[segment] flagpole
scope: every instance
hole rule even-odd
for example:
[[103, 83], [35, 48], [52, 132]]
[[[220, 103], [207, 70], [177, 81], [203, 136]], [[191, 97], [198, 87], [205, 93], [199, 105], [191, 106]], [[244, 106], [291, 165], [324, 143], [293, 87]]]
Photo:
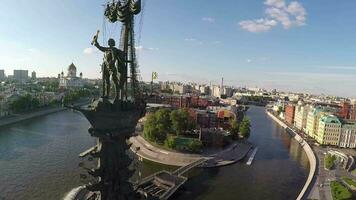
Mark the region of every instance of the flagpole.
[[153, 93], [153, 77], [154, 79], [153, 74], [155, 72], [152, 72], [151, 77], [151, 97]]

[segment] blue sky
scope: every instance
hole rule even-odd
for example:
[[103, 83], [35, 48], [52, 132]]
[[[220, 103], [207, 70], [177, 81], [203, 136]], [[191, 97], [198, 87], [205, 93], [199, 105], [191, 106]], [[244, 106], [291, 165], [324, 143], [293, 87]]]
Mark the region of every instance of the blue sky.
[[[158, 71], [160, 80], [171, 80], [219, 83], [222, 76], [228, 84], [238, 86], [263, 87], [269, 89], [275, 88], [288, 91], [303, 91], [356, 97], [356, 12], [356, 1], [352, 0], [337, 1], [325, 0], [300, 0], [296, 1], [278, 0], [226, 0], [222, 1], [202, 0], [144, 0], [144, 13], [136, 18], [136, 39], [141, 73], [144, 80], [148, 80], [152, 71]], [[116, 38], [121, 27], [103, 22], [103, 0], [38, 0], [34, 1], [24, 0], [3, 0], [0, 9], [0, 68], [4, 68], [7, 74], [12, 74], [13, 69], [25, 69], [34, 70], [41, 76], [55, 76], [73, 62], [77, 65], [78, 70], [83, 72], [85, 77], [100, 77], [99, 71], [102, 55], [91, 47], [90, 42], [97, 29], [106, 33], [100, 35], [99, 42], [112, 37]]]

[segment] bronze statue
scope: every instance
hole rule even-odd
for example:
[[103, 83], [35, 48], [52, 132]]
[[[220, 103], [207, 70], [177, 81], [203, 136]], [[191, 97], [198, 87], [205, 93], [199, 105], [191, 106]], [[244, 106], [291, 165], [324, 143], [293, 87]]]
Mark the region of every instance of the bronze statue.
[[[102, 63], [103, 83], [104, 81], [103, 88], [103, 97], [109, 97], [110, 93], [110, 75], [115, 86], [116, 95], [115, 96], [115, 102], [122, 96], [124, 84], [122, 80], [125, 80], [127, 75], [127, 70], [125, 70], [124, 52], [121, 50], [115, 47], [115, 40], [111, 38], [108, 41], [108, 47], [103, 47], [97, 42], [99, 30], [95, 36], [94, 36], [92, 44], [97, 47], [100, 51], [104, 52], [103, 65]], [[119, 75], [120, 77], [120, 82], [119, 79]]]
[[[136, 192], [133, 184], [130, 180], [134, 172], [132, 164], [133, 157], [127, 154], [131, 146], [126, 142], [135, 130], [135, 128], [139, 119], [144, 116], [146, 109], [146, 104], [142, 95], [138, 79], [137, 62], [135, 51], [134, 30], [134, 16], [141, 12], [141, 0], [116, 0], [108, 3], [104, 16], [112, 23], [121, 22], [122, 26], [120, 44], [120, 49], [115, 47], [115, 42], [112, 38], [108, 40], [108, 47], [99, 46], [98, 40], [99, 30], [93, 39], [92, 45], [96, 46], [100, 51], [104, 52], [104, 57], [102, 65], [103, 85], [103, 97], [96, 100], [87, 108], [77, 107], [73, 108], [84, 114], [92, 126], [88, 130], [91, 136], [98, 138], [96, 146], [82, 153], [81, 157], [90, 156], [97, 158], [98, 165], [93, 169], [87, 169], [89, 174], [96, 179], [85, 185], [85, 189], [98, 196], [102, 200], [111, 200], [124, 199], [126, 200], [139, 199]], [[116, 93], [114, 102], [109, 99], [110, 87], [111, 78], [115, 85]], [[99, 199], [93, 196], [85, 199]]]

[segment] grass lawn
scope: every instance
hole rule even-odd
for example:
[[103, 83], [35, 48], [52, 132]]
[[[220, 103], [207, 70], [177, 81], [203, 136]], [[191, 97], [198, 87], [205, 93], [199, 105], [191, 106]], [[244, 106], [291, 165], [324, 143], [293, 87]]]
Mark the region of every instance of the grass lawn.
[[332, 168], [336, 159], [337, 158], [333, 155], [329, 154], [327, 154], [324, 159], [324, 167], [329, 170]]
[[352, 174], [356, 176], [356, 170], [355, 168], [352, 172]]
[[336, 181], [332, 181], [330, 185], [331, 189], [332, 196], [334, 200], [351, 200], [352, 198], [352, 193], [344, 186], [340, 183]]
[[175, 150], [164, 145], [164, 143], [160, 143], [162, 144], [152, 141], [151, 141], [142, 134], [141, 136], [150, 144], [155, 147], [158, 148], [165, 150], [176, 152], [179, 152]]
[[342, 178], [348, 185], [354, 187], [352, 188], [356, 188], [356, 181], [353, 180], [353, 179], [346, 177], [342, 177]]

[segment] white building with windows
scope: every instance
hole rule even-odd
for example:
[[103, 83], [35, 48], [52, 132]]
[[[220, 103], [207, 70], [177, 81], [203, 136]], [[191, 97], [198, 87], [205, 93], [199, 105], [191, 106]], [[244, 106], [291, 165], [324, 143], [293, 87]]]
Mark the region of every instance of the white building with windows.
[[60, 75], [59, 87], [62, 88], [78, 88], [83, 87], [84, 83], [82, 75], [82, 73], [81, 72], [78, 78], [77, 75], [77, 70], [76, 66], [72, 63], [68, 68], [67, 72], [67, 76], [64, 75], [64, 73], [63, 71]]
[[310, 106], [306, 105], [301, 101], [300, 100], [296, 106], [295, 110], [294, 125], [296, 128], [302, 131], [304, 131], [306, 129], [307, 123], [308, 111], [309, 113]]
[[343, 125], [342, 125], [340, 137], [339, 144], [340, 147], [349, 148], [356, 148], [356, 121], [345, 121]]
[[13, 75], [13, 79], [21, 83], [25, 83], [28, 79], [29, 78], [28, 75], [28, 70], [14, 70]]

